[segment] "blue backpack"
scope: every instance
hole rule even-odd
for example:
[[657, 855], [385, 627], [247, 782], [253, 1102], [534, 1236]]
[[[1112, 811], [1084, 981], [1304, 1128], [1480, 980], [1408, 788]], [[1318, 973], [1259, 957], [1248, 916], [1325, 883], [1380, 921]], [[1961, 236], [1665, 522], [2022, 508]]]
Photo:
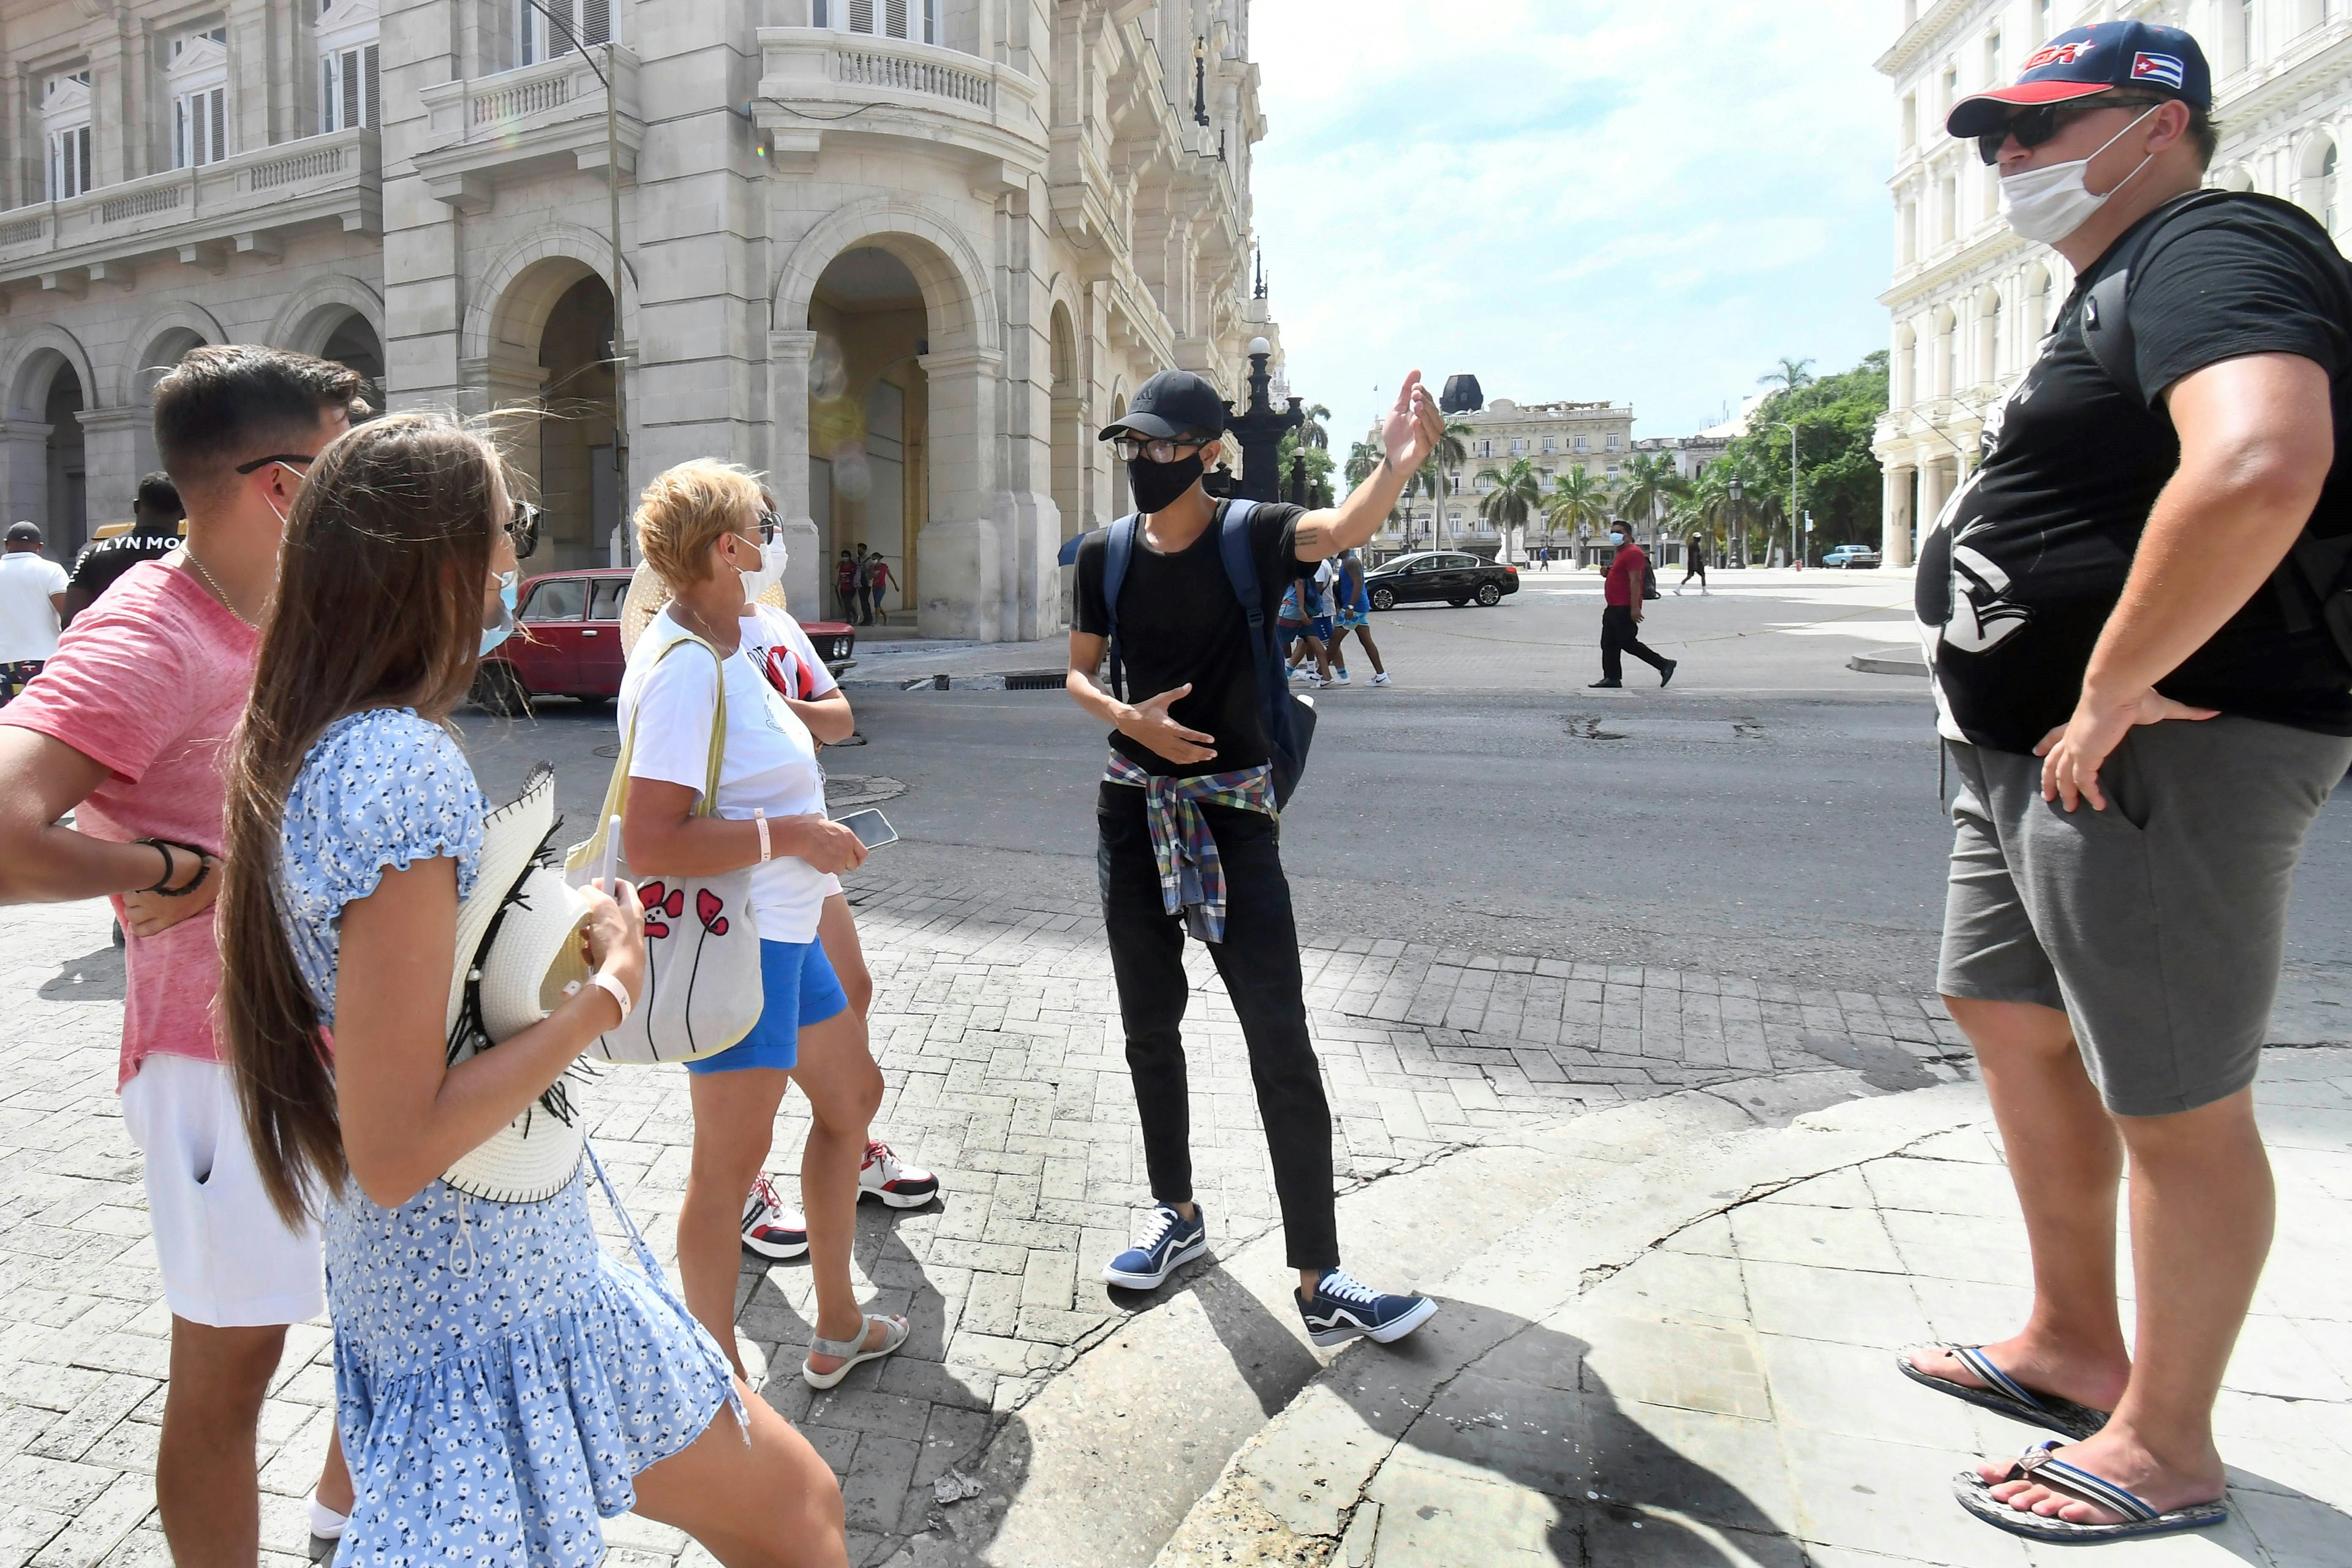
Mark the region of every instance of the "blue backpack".
[[[1273, 626], [1268, 622], [1250, 544], [1248, 521], [1256, 503], [1244, 499], [1226, 502], [1219, 523], [1219, 552], [1226, 575], [1246, 616], [1257, 683], [1261, 722], [1266, 739], [1277, 808], [1287, 804], [1304, 770], [1318, 716], [1311, 703], [1291, 692]], [[1135, 550], [1140, 518], [1132, 513], [1111, 523], [1107, 531], [1104, 595], [1109, 626], [1109, 671], [1114, 692], [1126, 700], [1124, 668], [1118, 622], [1119, 595]]]

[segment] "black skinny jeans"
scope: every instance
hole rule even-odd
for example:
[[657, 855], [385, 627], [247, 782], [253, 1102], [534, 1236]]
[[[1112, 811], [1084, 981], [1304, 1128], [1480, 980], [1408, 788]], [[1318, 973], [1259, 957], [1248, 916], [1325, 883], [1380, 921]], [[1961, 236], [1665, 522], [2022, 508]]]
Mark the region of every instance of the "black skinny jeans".
[[[1205, 805], [1228, 889], [1224, 940], [1209, 947], [1241, 1023], [1272, 1162], [1290, 1268], [1318, 1269], [1338, 1266], [1330, 1117], [1307, 1025], [1292, 906], [1271, 819], [1258, 814]], [[1144, 789], [1105, 783], [1098, 802], [1098, 880], [1153, 1197], [1173, 1205], [1192, 1199], [1188, 1074], [1180, 1028], [1190, 994], [1182, 959], [1186, 932], [1182, 917], [1166, 914], [1150, 840]]]
[[1610, 680], [1622, 680], [1622, 653], [1628, 653], [1664, 672], [1670, 661], [1639, 641], [1638, 625], [1633, 618], [1631, 607], [1624, 605], [1606, 605], [1601, 643], [1603, 678]]

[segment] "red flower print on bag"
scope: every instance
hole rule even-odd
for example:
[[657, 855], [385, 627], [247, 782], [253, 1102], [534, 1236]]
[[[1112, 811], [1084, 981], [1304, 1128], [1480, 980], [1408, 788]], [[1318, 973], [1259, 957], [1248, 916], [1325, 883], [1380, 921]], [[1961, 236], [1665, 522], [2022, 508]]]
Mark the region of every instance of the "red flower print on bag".
[[683, 913], [684, 889], [670, 889], [662, 880], [652, 880], [640, 885], [639, 893], [646, 915], [644, 931], [647, 940], [665, 938], [671, 934], [671, 928], [664, 918], [676, 919]]
[[711, 935], [723, 936], [728, 932], [730, 922], [722, 912], [724, 906], [721, 899], [707, 888], [697, 891], [697, 913], [704, 930]]

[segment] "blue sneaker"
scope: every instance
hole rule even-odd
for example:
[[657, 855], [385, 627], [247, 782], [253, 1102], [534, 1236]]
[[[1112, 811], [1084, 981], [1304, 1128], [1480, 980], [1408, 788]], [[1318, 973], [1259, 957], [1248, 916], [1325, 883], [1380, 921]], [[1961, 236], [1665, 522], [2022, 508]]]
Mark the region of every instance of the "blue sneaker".
[[1300, 1310], [1311, 1340], [1318, 1347], [1334, 1347], [1360, 1335], [1383, 1344], [1397, 1340], [1426, 1321], [1437, 1310], [1437, 1302], [1419, 1295], [1385, 1294], [1374, 1291], [1335, 1267], [1323, 1272], [1312, 1300], [1300, 1300]]
[[1158, 1288], [1174, 1268], [1206, 1254], [1205, 1211], [1195, 1205], [1196, 1217], [1188, 1223], [1171, 1204], [1157, 1204], [1139, 1226], [1134, 1246], [1116, 1257], [1104, 1269], [1102, 1278], [1109, 1284], [1145, 1291]]

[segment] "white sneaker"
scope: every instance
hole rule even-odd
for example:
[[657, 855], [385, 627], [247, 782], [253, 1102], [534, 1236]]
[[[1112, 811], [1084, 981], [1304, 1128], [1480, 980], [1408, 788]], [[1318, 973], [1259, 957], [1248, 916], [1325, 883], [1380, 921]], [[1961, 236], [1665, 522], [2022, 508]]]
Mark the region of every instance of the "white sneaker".
[[785, 1208], [776, 1195], [770, 1176], [763, 1173], [757, 1180], [746, 1199], [741, 1224], [742, 1246], [761, 1258], [779, 1260], [799, 1258], [808, 1251], [806, 1223], [802, 1214]]
[[1300, 677], [1304, 683], [1311, 687], [1320, 687], [1324, 684], [1318, 672], [1312, 670], [1305, 670]]
[[933, 1173], [902, 1163], [887, 1145], [877, 1140], [869, 1142], [859, 1176], [860, 1199], [872, 1194], [892, 1208], [913, 1208], [925, 1205], [940, 1194], [940, 1184]]
[[1386, 671], [1378, 671], [1372, 676], [1370, 684], [1374, 686], [1386, 686], [1391, 684], [1391, 677]]
[[1350, 684], [1350, 677], [1345, 667], [1335, 668], [1331, 684], [1342, 686]]

